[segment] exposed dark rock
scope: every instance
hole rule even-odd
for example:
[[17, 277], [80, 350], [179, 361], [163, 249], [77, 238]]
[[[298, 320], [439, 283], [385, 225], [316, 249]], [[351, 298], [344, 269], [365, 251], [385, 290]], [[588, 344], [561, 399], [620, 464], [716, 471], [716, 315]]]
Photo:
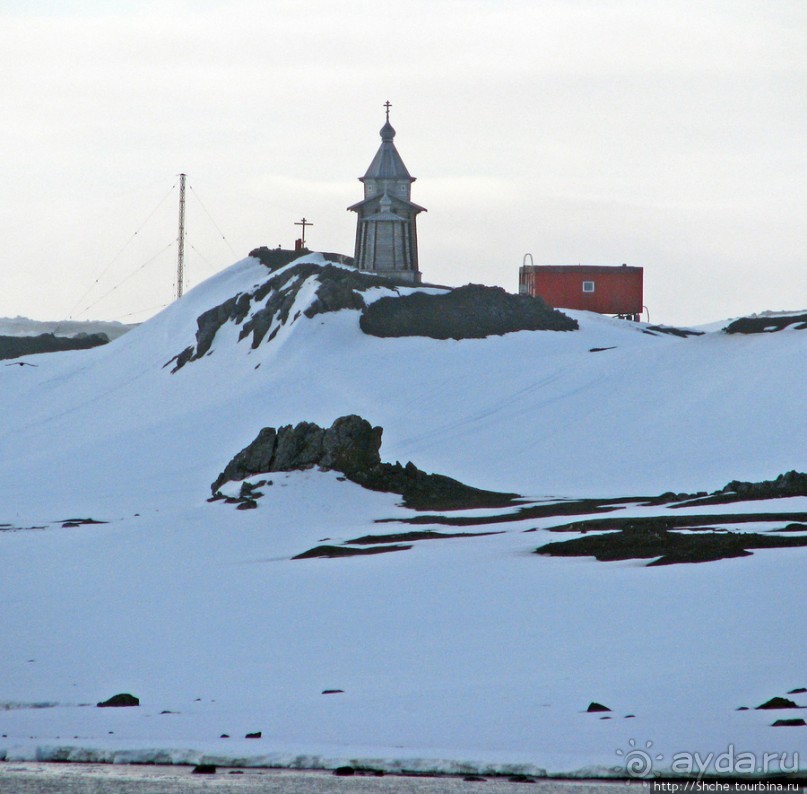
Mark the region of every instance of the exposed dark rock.
[[352, 415], [338, 418], [323, 435], [322, 444], [322, 454], [319, 462], [322, 467], [350, 474], [371, 470], [381, 463], [380, 454], [382, 427], [372, 427], [369, 422], [362, 420], [358, 417]]
[[101, 521], [90, 518], [70, 518], [72, 519], [67, 519], [62, 522], [62, 527], [67, 528], [76, 527], [84, 525], [106, 524], [106, 521]]
[[381, 337], [425, 336], [437, 339], [456, 339], [479, 338], [525, 330], [542, 330], [563, 331], [576, 330], [578, 325], [576, 321], [547, 305], [541, 298], [507, 293], [503, 288], [470, 284], [441, 294], [413, 293], [404, 296], [380, 298], [364, 309], [360, 322], [361, 329], [368, 334]]
[[807, 726], [807, 722], [802, 718], [794, 718], [790, 719], [779, 719], [773, 722], [771, 727], [796, 727]]
[[383, 463], [373, 470], [353, 474], [347, 473], [351, 480], [372, 490], [397, 493], [402, 494], [406, 506], [418, 510], [457, 510], [486, 507], [500, 507], [511, 506], [518, 495], [514, 493], [498, 493], [474, 488], [444, 475], [436, 474], [427, 474], [410, 462], [404, 466], [396, 462], [395, 464]]
[[412, 549], [411, 545], [396, 544], [392, 545], [375, 546], [368, 548], [354, 548], [343, 546], [337, 546], [323, 545], [315, 547], [307, 551], [294, 556], [293, 560], [316, 558], [336, 558], [377, 554], [407, 550]]
[[791, 690], [786, 694], [798, 694], [807, 693], [807, 688], [803, 687], [799, 687]]
[[[249, 256], [257, 258], [260, 262], [270, 270], [275, 270], [309, 253], [309, 249], [295, 250], [277, 248], [273, 249], [263, 246], [249, 252]], [[353, 265], [353, 257], [335, 253], [322, 253], [326, 259], [348, 265]]]
[[246, 739], [258, 739], [262, 738], [262, 734], [261, 730], [256, 732], [248, 733], [245, 736]]
[[780, 331], [792, 325], [797, 330], [807, 329], [807, 313], [799, 314], [771, 316], [745, 317], [737, 319], [724, 328], [723, 332], [731, 334], [738, 333], [746, 334], [767, 333]]
[[103, 333], [88, 334], [84, 333], [71, 337], [58, 336], [52, 333], [45, 333], [35, 336], [12, 336], [0, 335], [0, 360], [17, 358], [21, 356], [92, 348], [106, 344], [110, 341], [108, 336]]
[[792, 709], [800, 708], [795, 702], [787, 698], [780, 697], [776, 696], [755, 708], [759, 710]]
[[719, 493], [734, 494], [745, 500], [752, 499], [768, 499], [798, 496], [807, 496], [807, 474], [792, 470], [778, 476], [775, 480], [758, 482], [731, 481]]
[[214, 764], [198, 764], [192, 769], [192, 774], [216, 774], [217, 768]]
[[197, 342], [194, 357], [199, 359], [208, 352], [217, 333], [223, 324], [231, 320], [239, 324], [243, 321], [249, 311], [251, 304], [249, 293], [240, 293], [221, 304], [208, 310], [198, 317], [196, 338]]
[[351, 776], [355, 775], [356, 771], [353, 767], [347, 766], [342, 766], [335, 768], [333, 774], [337, 776]]
[[653, 332], [677, 336], [683, 338], [691, 336], [699, 336], [704, 334], [704, 332], [690, 329], [684, 329], [671, 326], [654, 325], [646, 327], [645, 332]]
[[217, 333], [225, 323], [230, 322], [241, 326], [239, 341], [251, 335], [251, 347], [255, 350], [265, 339], [271, 341], [283, 325], [296, 320], [297, 316], [290, 319], [291, 310], [297, 298], [300, 287], [312, 277], [317, 279], [317, 290], [313, 301], [303, 312], [308, 319], [318, 314], [346, 309], [363, 309], [364, 301], [360, 293], [374, 287], [382, 286], [395, 287], [394, 282], [354, 270], [332, 264], [321, 265], [310, 263], [302, 263], [276, 273], [280, 266], [269, 268], [274, 273], [267, 280], [250, 291], [238, 294], [205, 312], [197, 318], [196, 344], [186, 348], [167, 362], [165, 366], [174, 363], [173, 373], [191, 361], [197, 360], [208, 352]]
[[346, 541], [346, 543], [353, 545], [368, 545], [388, 543], [413, 542], [421, 540], [438, 539], [465, 538], [488, 536], [498, 534], [503, 534], [503, 532], [455, 533], [443, 533], [427, 530], [425, 531], [416, 531], [383, 535], [369, 535]]
[[648, 519], [626, 527], [619, 531], [596, 534], [570, 540], [550, 543], [536, 549], [537, 554], [556, 556], [592, 556], [601, 561], [612, 561], [632, 559], [659, 558], [647, 564], [653, 566], [683, 563], [698, 563], [751, 555], [750, 549], [807, 546], [807, 537], [800, 536], [792, 537], [723, 531], [718, 532], [686, 533], [671, 531], [664, 527], [665, 519], [655, 519], [659, 526], [651, 528]]
[[[511, 505], [517, 495], [492, 492], [474, 488], [442, 475], [424, 473], [410, 462], [405, 465], [382, 463], [379, 454], [382, 430], [356, 415], [339, 417], [327, 430], [311, 422], [262, 429], [255, 440], [232, 459], [211, 486], [214, 499], [223, 484], [266, 472], [301, 470], [317, 466], [323, 469], [342, 472], [350, 480], [371, 490], [402, 494], [405, 505], [418, 509], [466, 509], [472, 507], [501, 507]], [[236, 498], [229, 496], [228, 501], [254, 500], [254, 493]]]
[[235, 456], [227, 465], [212, 486], [214, 493], [224, 482], [233, 481], [239, 481], [256, 474], [270, 471], [275, 452], [277, 437], [277, 430], [272, 427], [266, 427], [261, 430], [255, 440]]
[[130, 707], [139, 706], [140, 702], [138, 698], [128, 693], [121, 693], [111, 697], [105, 701], [97, 703], [97, 707]]
[[718, 504], [727, 504], [743, 501], [763, 500], [807, 495], [807, 474], [793, 470], [779, 475], [773, 480], [754, 482], [739, 481], [735, 480], [728, 483], [722, 488], [707, 495], [701, 493], [692, 495], [682, 494], [664, 494], [654, 503], [662, 503], [665, 497], [667, 502], [684, 502], [673, 507], [687, 507]]
[[327, 265], [322, 270], [322, 274], [319, 279], [320, 283], [315, 300], [303, 313], [310, 318], [319, 314], [347, 309], [359, 310], [365, 308], [365, 302], [359, 293], [375, 287], [384, 286], [395, 286], [387, 280], [355, 270], [347, 270]]
[[665, 514], [661, 516], [627, 517], [610, 516], [603, 518], [586, 519], [552, 527], [552, 532], [580, 532], [612, 530], [632, 531], [648, 533], [679, 529], [685, 529], [691, 532], [708, 532], [727, 524], [735, 524], [782, 521], [787, 521], [797, 518], [807, 519], [807, 513], [792, 513], [761, 512], [757, 513], [683, 514]]
[[563, 501], [525, 505], [516, 511], [485, 516], [459, 516], [425, 515], [406, 518], [382, 519], [376, 523], [386, 523], [390, 522], [416, 525], [425, 524], [439, 524], [451, 526], [480, 526], [570, 515], [583, 515], [614, 512], [627, 504], [645, 502], [644, 498], [637, 499], [616, 498], [597, 500], [591, 499]]
[[611, 709], [597, 702], [591, 702], [586, 710], [588, 713], [605, 712], [610, 712]]
[[325, 689], [327, 690], [323, 690], [321, 694], [326, 695], [335, 694], [339, 694], [344, 693], [344, 690], [338, 689]]
[[362, 294], [371, 288], [386, 287], [392, 290], [411, 285], [359, 271], [344, 265], [350, 258], [334, 254], [325, 254], [331, 264], [291, 263], [303, 253], [256, 249], [252, 252], [269, 268], [269, 277], [251, 290], [236, 295], [198, 316], [195, 344], [188, 346], [164, 365], [174, 364], [172, 373], [209, 353], [216, 335], [223, 325], [229, 322], [240, 326], [239, 341], [251, 335], [253, 349], [274, 338], [282, 326], [295, 322], [301, 313], [290, 316], [301, 288], [313, 278], [316, 282], [316, 292], [312, 301], [302, 313], [307, 318], [344, 309], [361, 310], [360, 326], [367, 333], [379, 336], [400, 336], [423, 335], [443, 339], [479, 338], [522, 330], [573, 330], [578, 327], [576, 321], [549, 307], [540, 298], [506, 293], [502, 288], [470, 285], [456, 289], [446, 288], [444, 294], [432, 295], [421, 292], [382, 298], [366, 306]]
[[295, 426], [287, 425], [279, 429], [271, 471], [289, 471], [310, 468], [319, 463], [323, 456], [323, 438], [326, 430], [313, 423], [309, 422], [301, 422]]

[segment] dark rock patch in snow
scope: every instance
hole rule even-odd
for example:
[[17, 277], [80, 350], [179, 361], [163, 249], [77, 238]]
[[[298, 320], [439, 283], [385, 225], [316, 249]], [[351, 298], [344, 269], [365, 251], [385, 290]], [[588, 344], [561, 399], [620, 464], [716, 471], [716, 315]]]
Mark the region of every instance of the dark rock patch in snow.
[[799, 687], [791, 690], [786, 694], [798, 694], [807, 693], [807, 688], [803, 687]]
[[605, 712], [610, 712], [611, 709], [598, 702], [591, 702], [586, 710], [588, 713]]
[[769, 333], [780, 331], [791, 326], [798, 330], [807, 329], [807, 313], [753, 316], [740, 318], [732, 322], [723, 329], [724, 333], [732, 334], [737, 333], [746, 334]]
[[[208, 353], [218, 332], [228, 322], [241, 326], [238, 338], [239, 342], [251, 335], [251, 347], [255, 350], [264, 340], [271, 341], [283, 325], [295, 322], [301, 314], [308, 318], [324, 313], [347, 309], [360, 310], [366, 305], [360, 293], [374, 287], [384, 286], [396, 288], [393, 282], [346, 267], [333, 264], [300, 263], [286, 268], [271, 268], [271, 274], [264, 282], [247, 292], [240, 293], [205, 312], [197, 318], [196, 344], [187, 347], [163, 366], [174, 364], [172, 374], [189, 362], [197, 360]], [[303, 285], [313, 278], [317, 280], [315, 295], [309, 305], [292, 317], [291, 313]]]
[[[249, 256], [256, 258], [266, 267], [271, 271], [276, 270], [284, 266], [301, 257], [310, 253], [308, 249], [297, 250], [283, 249], [280, 248], [272, 249], [262, 246], [249, 252]], [[351, 266], [353, 265], [353, 257], [335, 253], [323, 253], [322, 255], [328, 260]]]
[[121, 693], [111, 697], [105, 701], [97, 703], [97, 707], [132, 707], [139, 706], [140, 702], [138, 698], [128, 693]]
[[642, 330], [645, 333], [649, 333], [653, 335], [662, 334], [677, 336], [682, 338], [686, 338], [690, 336], [697, 336], [704, 335], [704, 332], [691, 329], [678, 328], [673, 326], [655, 325], [651, 325]]
[[757, 482], [748, 482], [735, 480], [728, 483], [721, 489], [701, 498], [700, 493], [693, 498], [689, 498], [685, 495], [680, 495], [672, 501], [687, 502], [676, 507], [686, 507], [716, 504], [726, 504], [741, 501], [763, 500], [801, 496], [807, 496], [807, 473], [792, 470], [788, 472], [778, 475], [775, 479]]
[[192, 774], [216, 774], [217, 770], [216, 766], [212, 764], [198, 764], [192, 769]]
[[414, 525], [427, 524], [438, 524], [450, 526], [482, 526], [491, 524], [508, 523], [572, 515], [585, 515], [614, 512], [627, 504], [646, 502], [645, 498], [635, 499], [618, 498], [597, 500], [590, 499], [576, 500], [564, 500], [556, 502], [525, 505], [516, 510], [507, 513], [484, 516], [450, 516], [432, 515], [416, 516], [400, 519], [380, 519], [375, 523], [401, 523]]
[[790, 719], [779, 719], [774, 721], [771, 725], [773, 727], [798, 727], [807, 726], [807, 722], [802, 718], [792, 718]]
[[77, 526], [88, 525], [105, 524], [109, 522], [97, 520], [90, 518], [72, 518], [63, 520], [62, 524], [62, 528], [79, 527]]
[[565, 331], [578, 329], [577, 321], [548, 306], [541, 298], [508, 293], [502, 288], [471, 284], [441, 294], [431, 294], [416, 292], [404, 296], [380, 298], [362, 311], [360, 327], [367, 334], [382, 337], [424, 336], [437, 339], [456, 339], [479, 338], [525, 330], [542, 330]]
[[58, 336], [52, 333], [44, 333], [36, 336], [0, 336], [0, 359], [13, 359], [25, 355], [74, 350], [87, 349], [103, 345], [109, 343], [109, 337], [103, 333], [81, 333], [73, 337]]
[[245, 739], [258, 739], [262, 738], [262, 734], [261, 730], [256, 732], [252, 732], [245, 735]]
[[433, 531], [411, 531], [413, 532], [398, 533], [383, 535], [367, 535], [351, 540], [345, 542], [352, 545], [371, 545], [385, 543], [412, 542], [422, 540], [481, 537], [500, 534], [504, 532], [455, 533], [444, 533]]
[[589, 519], [551, 527], [552, 532], [580, 532], [617, 530], [647, 532], [684, 529], [690, 532], [709, 532], [722, 525], [729, 524], [801, 520], [807, 519], [807, 513], [793, 513], [762, 512], [754, 513], [687, 515], [678, 514], [659, 516], [631, 517], [614, 517]]
[[778, 548], [807, 546], [807, 537], [789, 537], [725, 531], [694, 533], [682, 533], [668, 530], [665, 519], [657, 519], [654, 527], [652, 519], [626, 519], [620, 530], [563, 541], [550, 543], [536, 549], [537, 554], [553, 556], [592, 556], [601, 561], [655, 558], [648, 566], [706, 562], [751, 555], [751, 549]]
[[[371, 490], [402, 494], [406, 505], [415, 509], [467, 509], [473, 507], [502, 507], [512, 504], [517, 495], [492, 492], [470, 487], [444, 475], [424, 473], [410, 462], [405, 465], [381, 462], [379, 452], [383, 429], [354, 414], [336, 419], [330, 428], [324, 429], [309, 421], [277, 428], [263, 428], [254, 441], [235, 456], [211, 486], [214, 499], [224, 498], [219, 489], [228, 481], [238, 481], [257, 474], [269, 472], [302, 470], [314, 467], [341, 472], [350, 480]], [[229, 497], [228, 501], [254, 500], [254, 494], [239, 498]]]
[[786, 698], [777, 696], [756, 707], [756, 710], [796, 709], [800, 707], [793, 700]]
[[[172, 373], [208, 354], [220, 329], [228, 322], [240, 327], [238, 341], [250, 336], [253, 350], [263, 342], [272, 340], [284, 325], [291, 325], [300, 318], [347, 309], [362, 311], [360, 326], [366, 333], [378, 336], [428, 336], [441, 339], [479, 338], [522, 330], [575, 330], [578, 326], [575, 321], [544, 303], [542, 299], [508, 293], [498, 287], [471, 285], [455, 289], [444, 287], [445, 293], [436, 295], [418, 292], [380, 298], [366, 306], [363, 293], [382, 286], [395, 293], [406, 284], [357, 270], [345, 264], [350, 258], [325, 253], [326, 263], [302, 262], [295, 264], [291, 255], [300, 253], [257, 249], [253, 252], [270, 270], [267, 279], [246, 292], [239, 293], [197, 317], [196, 340], [163, 365], [173, 365]], [[313, 283], [313, 298], [306, 299], [305, 305], [297, 303], [304, 286]]]
[[800, 533], [807, 532], [807, 524], [803, 523], [794, 522], [789, 524], [782, 528], [775, 531], [782, 532], [796, 532]]
[[344, 546], [321, 545], [308, 550], [292, 557], [292, 559], [329, 558], [336, 558], [367, 555], [378, 554], [408, 550], [412, 548], [412, 545], [398, 544], [384, 545], [374, 546], [367, 548], [356, 548]]

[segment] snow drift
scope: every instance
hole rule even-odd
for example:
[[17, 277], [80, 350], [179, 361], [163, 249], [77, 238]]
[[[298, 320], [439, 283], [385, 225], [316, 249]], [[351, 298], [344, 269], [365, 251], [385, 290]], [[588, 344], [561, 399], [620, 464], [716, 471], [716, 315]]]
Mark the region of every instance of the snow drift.
[[[569, 330], [511, 330], [479, 338], [381, 337], [362, 332], [361, 315], [379, 301], [450, 292], [374, 281], [338, 262], [314, 254], [271, 270], [249, 257], [193, 290], [155, 318], [99, 349], [37, 356], [38, 367], [0, 367], [2, 505], [0, 594], [6, 607], [0, 654], [5, 661], [0, 701], [25, 705], [0, 711], [0, 757], [53, 758], [327, 766], [350, 763], [394, 769], [626, 775], [626, 755], [652, 741], [650, 774], [669, 774], [681, 753], [772, 752], [772, 771], [792, 769], [807, 727], [773, 727], [776, 715], [754, 707], [785, 694], [804, 708], [804, 663], [804, 548], [755, 548], [746, 556], [694, 564], [647, 566], [647, 558], [606, 562], [533, 553], [547, 544], [613, 532], [603, 526], [556, 531], [574, 521], [713, 515], [703, 531], [803, 538], [807, 497], [798, 493], [709, 505], [694, 502], [734, 481], [760, 482], [807, 468], [802, 394], [807, 390], [804, 323], [776, 323], [777, 332], [689, 334], [572, 311]], [[367, 490], [334, 471], [304, 470], [264, 474], [255, 510], [208, 500], [211, 482], [262, 428], [310, 422], [325, 428], [353, 413], [384, 429], [384, 457], [485, 489], [525, 497], [510, 507], [424, 513], [402, 505], [398, 495]], [[292, 560], [311, 548], [416, 530], [422, 534], [400, 553]], [[122, 691], [139, 697], [138, 708], [98, 710], [92, 705]], [[223, 495], [237, 497], [244, 482], [222, 485]], [[586, 712], [592, 700], [606, 705], [610, 713]], [[459, 519], [477, 528], [445, 531]], [[652, 501], [668, 491], [680, 499]]]

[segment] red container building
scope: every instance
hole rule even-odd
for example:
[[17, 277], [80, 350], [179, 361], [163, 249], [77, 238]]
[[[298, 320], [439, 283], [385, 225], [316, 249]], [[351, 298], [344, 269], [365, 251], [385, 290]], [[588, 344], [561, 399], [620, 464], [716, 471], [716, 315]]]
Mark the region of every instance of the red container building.
[[634, 266], [596, 266], [588, 265], [566, 266], [546, 266], [524, 265], [519, 270], [519, 293], [542, 297], [551, 307], [593, 311], [604, 314], [617, 315], [638, 321], [643, 309], [643, 268]]

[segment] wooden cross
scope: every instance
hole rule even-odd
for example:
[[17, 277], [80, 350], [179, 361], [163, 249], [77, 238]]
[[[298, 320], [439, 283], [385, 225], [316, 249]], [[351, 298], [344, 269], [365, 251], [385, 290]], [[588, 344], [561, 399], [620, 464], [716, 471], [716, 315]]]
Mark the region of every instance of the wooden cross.
[[390, 108], [392, 107], [390, 102], [387, 100], [384, 105], [386, 112], [386, 121], [389, 122], [389, 118]]
[[295, 225], [300, 225], [302, 228], [302, 234], [301, 239], [302, 247], [305, 248], [305, 230], [306, 226], [313, 226], [313, 222], [308, 222], [304, 216], [300, 222], [295, 222]]

